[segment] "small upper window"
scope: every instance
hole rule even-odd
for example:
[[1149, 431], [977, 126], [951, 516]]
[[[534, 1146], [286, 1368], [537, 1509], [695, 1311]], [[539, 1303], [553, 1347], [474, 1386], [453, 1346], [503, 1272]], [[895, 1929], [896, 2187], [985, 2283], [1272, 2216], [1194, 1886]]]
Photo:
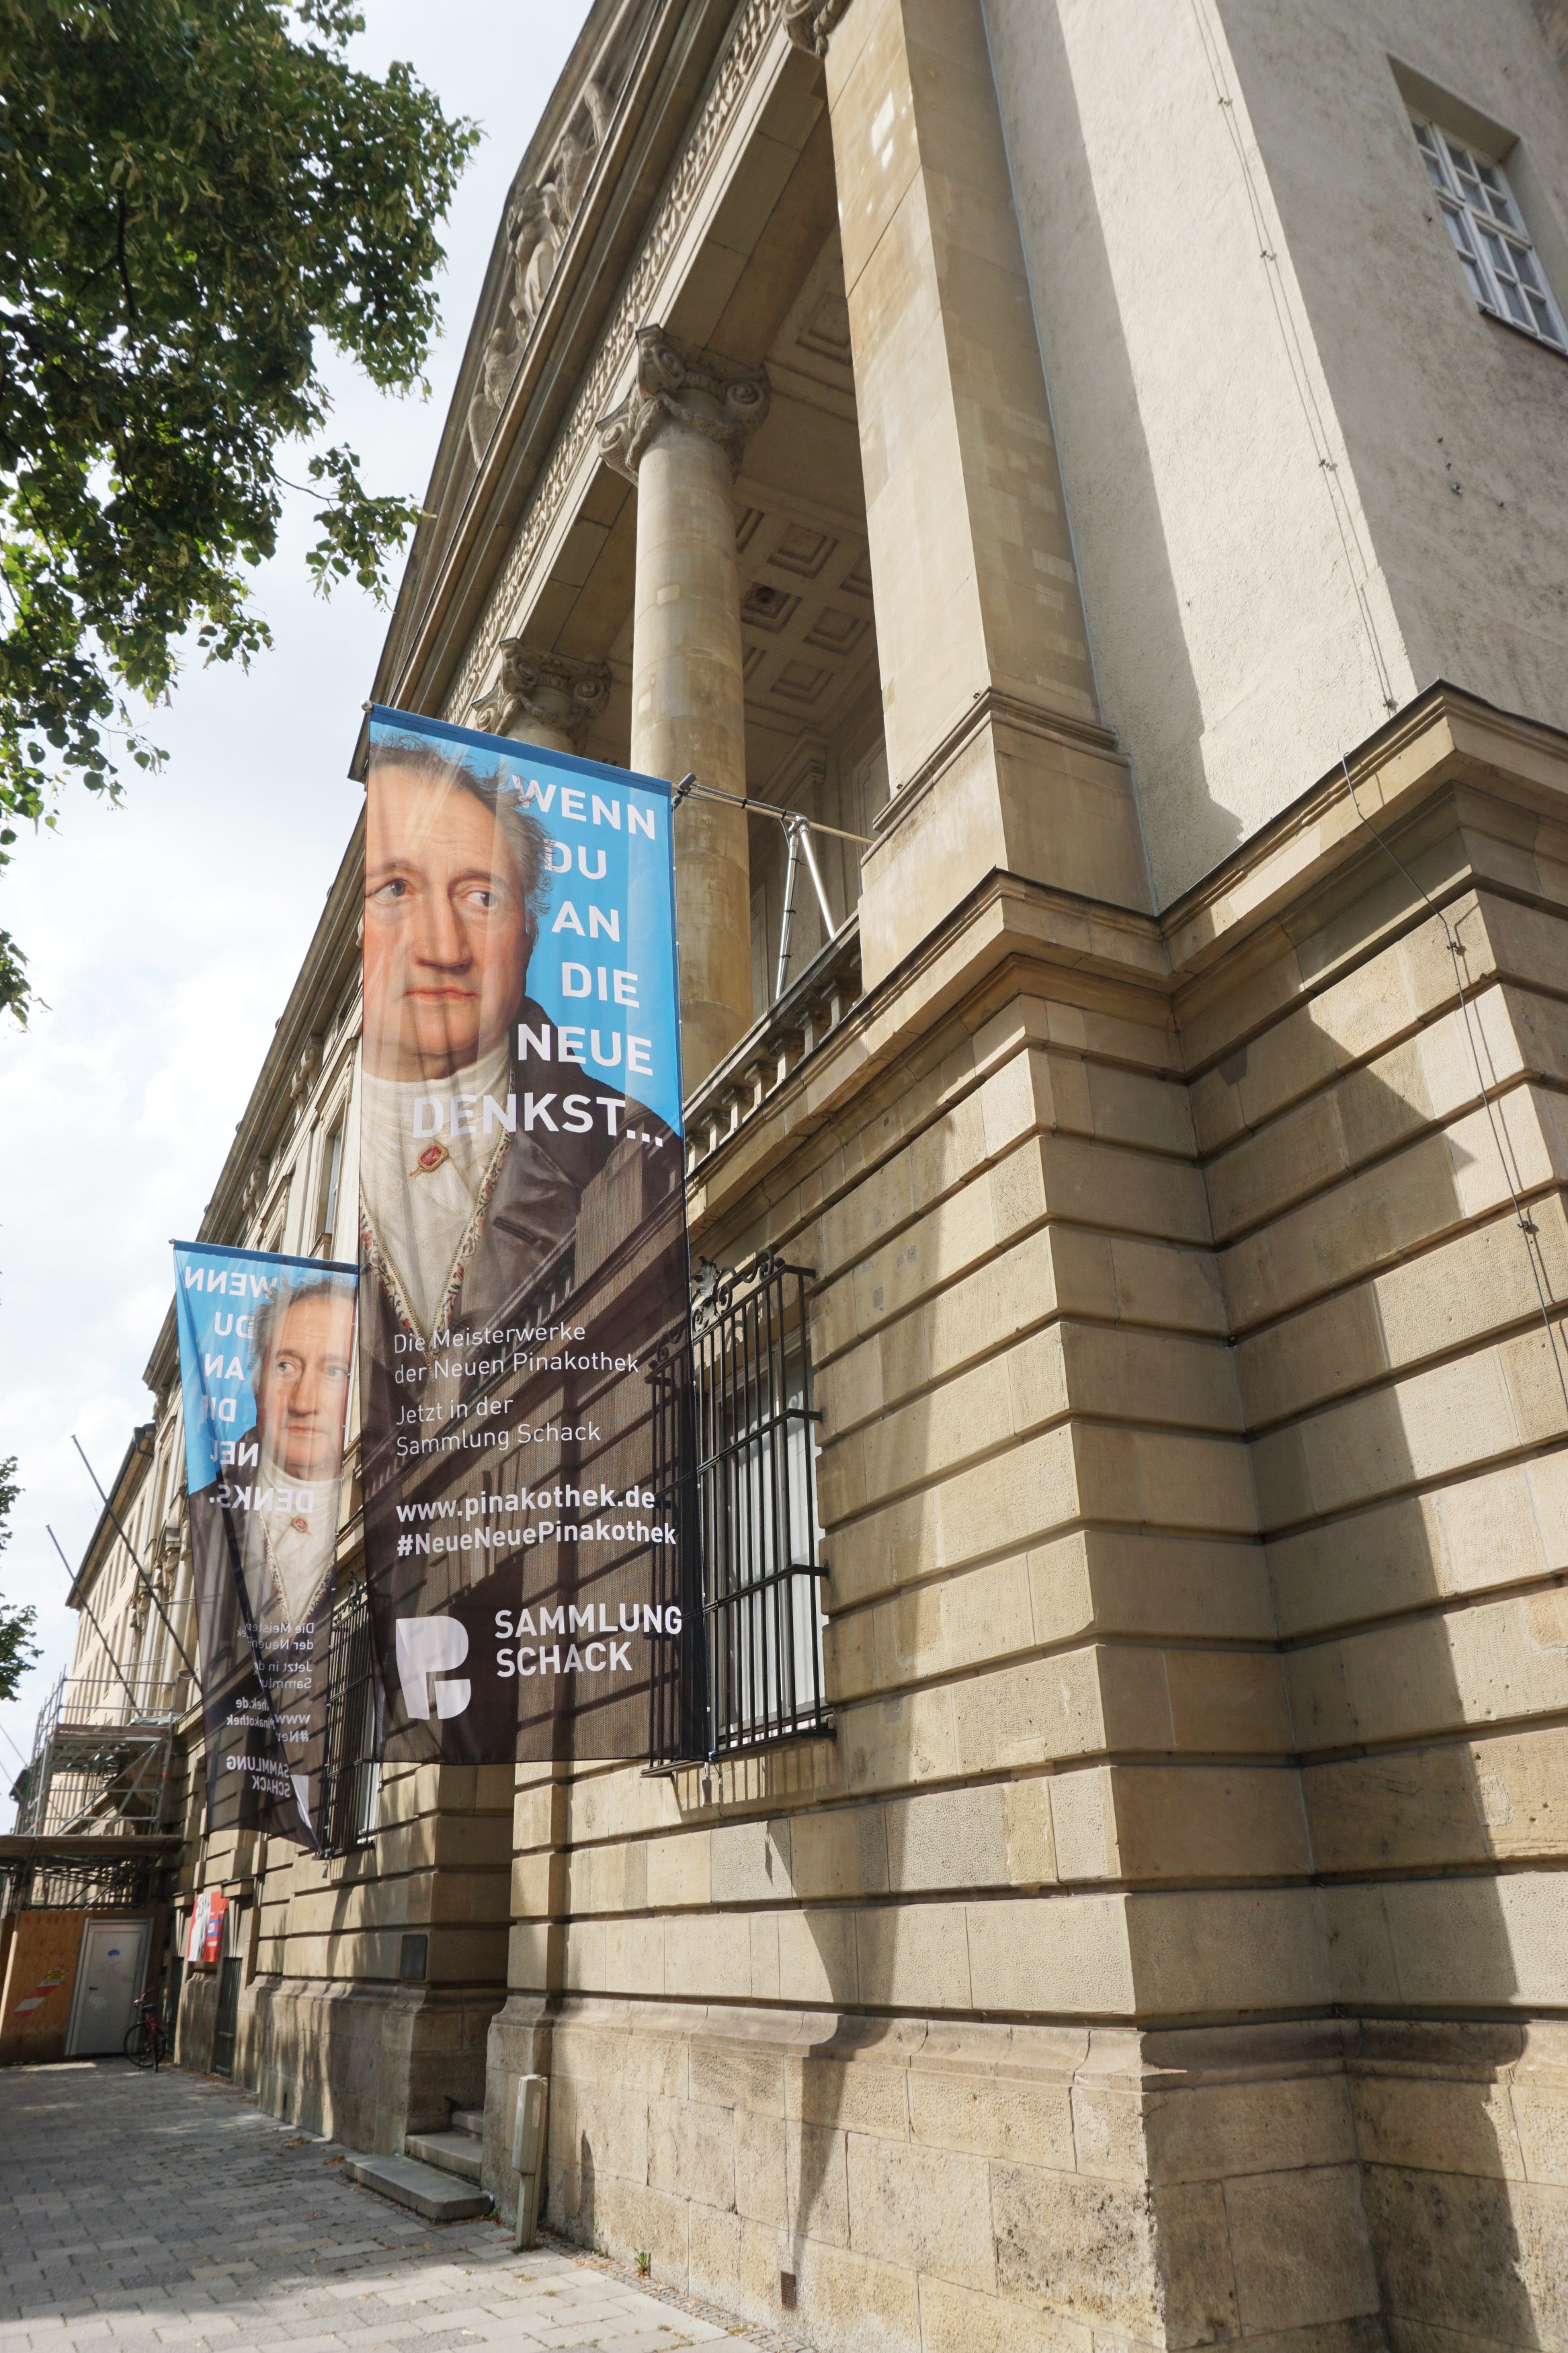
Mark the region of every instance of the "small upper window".
[[320, 1198], [319, 1230], [311, 1248], [313, 1254], [331, 1259], [337, 1225], [344, 1124], [341, 1116], [324, 1143], [320, 1175]]
[[1560, 310], [1547, 286], [1535, 250], [1500, 164], [1484, 157], [1434, 123], [1416, 117], [1414, 129], [1429, 179], [1435, 188], [1448, 233], [1479, 307], [1559, 351], [1568, 353], [1568, 336]]

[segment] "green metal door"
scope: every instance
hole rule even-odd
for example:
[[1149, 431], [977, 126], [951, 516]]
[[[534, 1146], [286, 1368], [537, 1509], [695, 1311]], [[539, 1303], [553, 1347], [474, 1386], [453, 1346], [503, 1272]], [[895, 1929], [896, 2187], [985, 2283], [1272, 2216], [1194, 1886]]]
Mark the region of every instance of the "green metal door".
[[222, 1960], [212, 2063], [215, 2073], [233, 2075], [240, 1986], [241, 1961], [237, 1957]]

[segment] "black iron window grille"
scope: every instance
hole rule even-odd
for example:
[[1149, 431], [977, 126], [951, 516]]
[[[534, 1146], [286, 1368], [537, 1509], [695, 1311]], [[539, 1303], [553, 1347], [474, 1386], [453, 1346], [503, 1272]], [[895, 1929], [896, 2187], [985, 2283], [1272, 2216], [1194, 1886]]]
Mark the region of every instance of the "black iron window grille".
[[374, 1834], [380, 1778], [378, 1707], [367, 1590], [362, 1580], [344, 1587], [335, 1604], [331, 1623], [321, 1826], [323, 1852], [337, 1855], [368, 1844]]
[[657, 1490], [682, 1540], [660, 1559], [661, 1599], [700, 1613], [704, 1641], [679, 1644], [679, 1664], [654, 1684], [651, 1749], [654, 1764], [727, 1755], [829, 1728], [824, 1683], [816, 1469], [816, 1443], [805, 1293], [812, 1273], [764, 1250], [737, 1272], [706, 1267], [694, 1293], [691, 1345], [669, 1351], [655, 1372]]

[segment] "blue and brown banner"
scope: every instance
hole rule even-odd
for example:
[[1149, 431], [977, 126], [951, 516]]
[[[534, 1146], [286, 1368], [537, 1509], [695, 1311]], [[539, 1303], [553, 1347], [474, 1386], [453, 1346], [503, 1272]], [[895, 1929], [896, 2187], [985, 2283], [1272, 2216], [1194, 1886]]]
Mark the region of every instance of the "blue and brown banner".
[[701, 1642], [679, 1567], [688, 1550], [658, 1367], [684, 1361], [689, 1297], [669, 786], [589, 761], [376, 708], [369, 722], [361, 1134], [361, 1381], [367, 1572], [390, 1757], [471, 1763], [647, 1756], [651, 1687], [679, 1674], [682, 1646]]
[[334, 1572], [341, 1514], [346, 1415], [353, 1365], [357, 1268], [205, 1244], [175, 1243], [175, 1289], [195, 1599], [205, 1721], [208, 1825], [255, 1829], [311, 1847], [320, 1844]]

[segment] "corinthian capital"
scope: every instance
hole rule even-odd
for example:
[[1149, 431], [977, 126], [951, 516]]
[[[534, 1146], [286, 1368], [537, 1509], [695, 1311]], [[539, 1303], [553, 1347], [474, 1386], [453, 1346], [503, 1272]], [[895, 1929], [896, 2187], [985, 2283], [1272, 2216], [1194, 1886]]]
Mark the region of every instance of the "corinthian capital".
[[602, 455], [613, 469], [635, 482], [642, 454], [667, 421], [691, 429], [723, 448], [737, 470], [744, 441], [767, 416], [771, 391], [764, 368], [745, 365], [688, 345], [656, 325], [637, 330], [635, 387], [618, 407], [598, 421], [596, 428]]
[[780, 0], [782, 16], [785, 31], [791, 42], [820, 58], [826, 55], [831, 34], [847, 11], [850, 0]]
[[531, 723], [566, 734], [579, 751], [593, 723], [603, 710], [610, 691], [611, 678], [607, 664], [527, 646], [521, 638], [503, 639], [500, 679], [472, 707], [482, 730], [498, 735], [526, 735]]

